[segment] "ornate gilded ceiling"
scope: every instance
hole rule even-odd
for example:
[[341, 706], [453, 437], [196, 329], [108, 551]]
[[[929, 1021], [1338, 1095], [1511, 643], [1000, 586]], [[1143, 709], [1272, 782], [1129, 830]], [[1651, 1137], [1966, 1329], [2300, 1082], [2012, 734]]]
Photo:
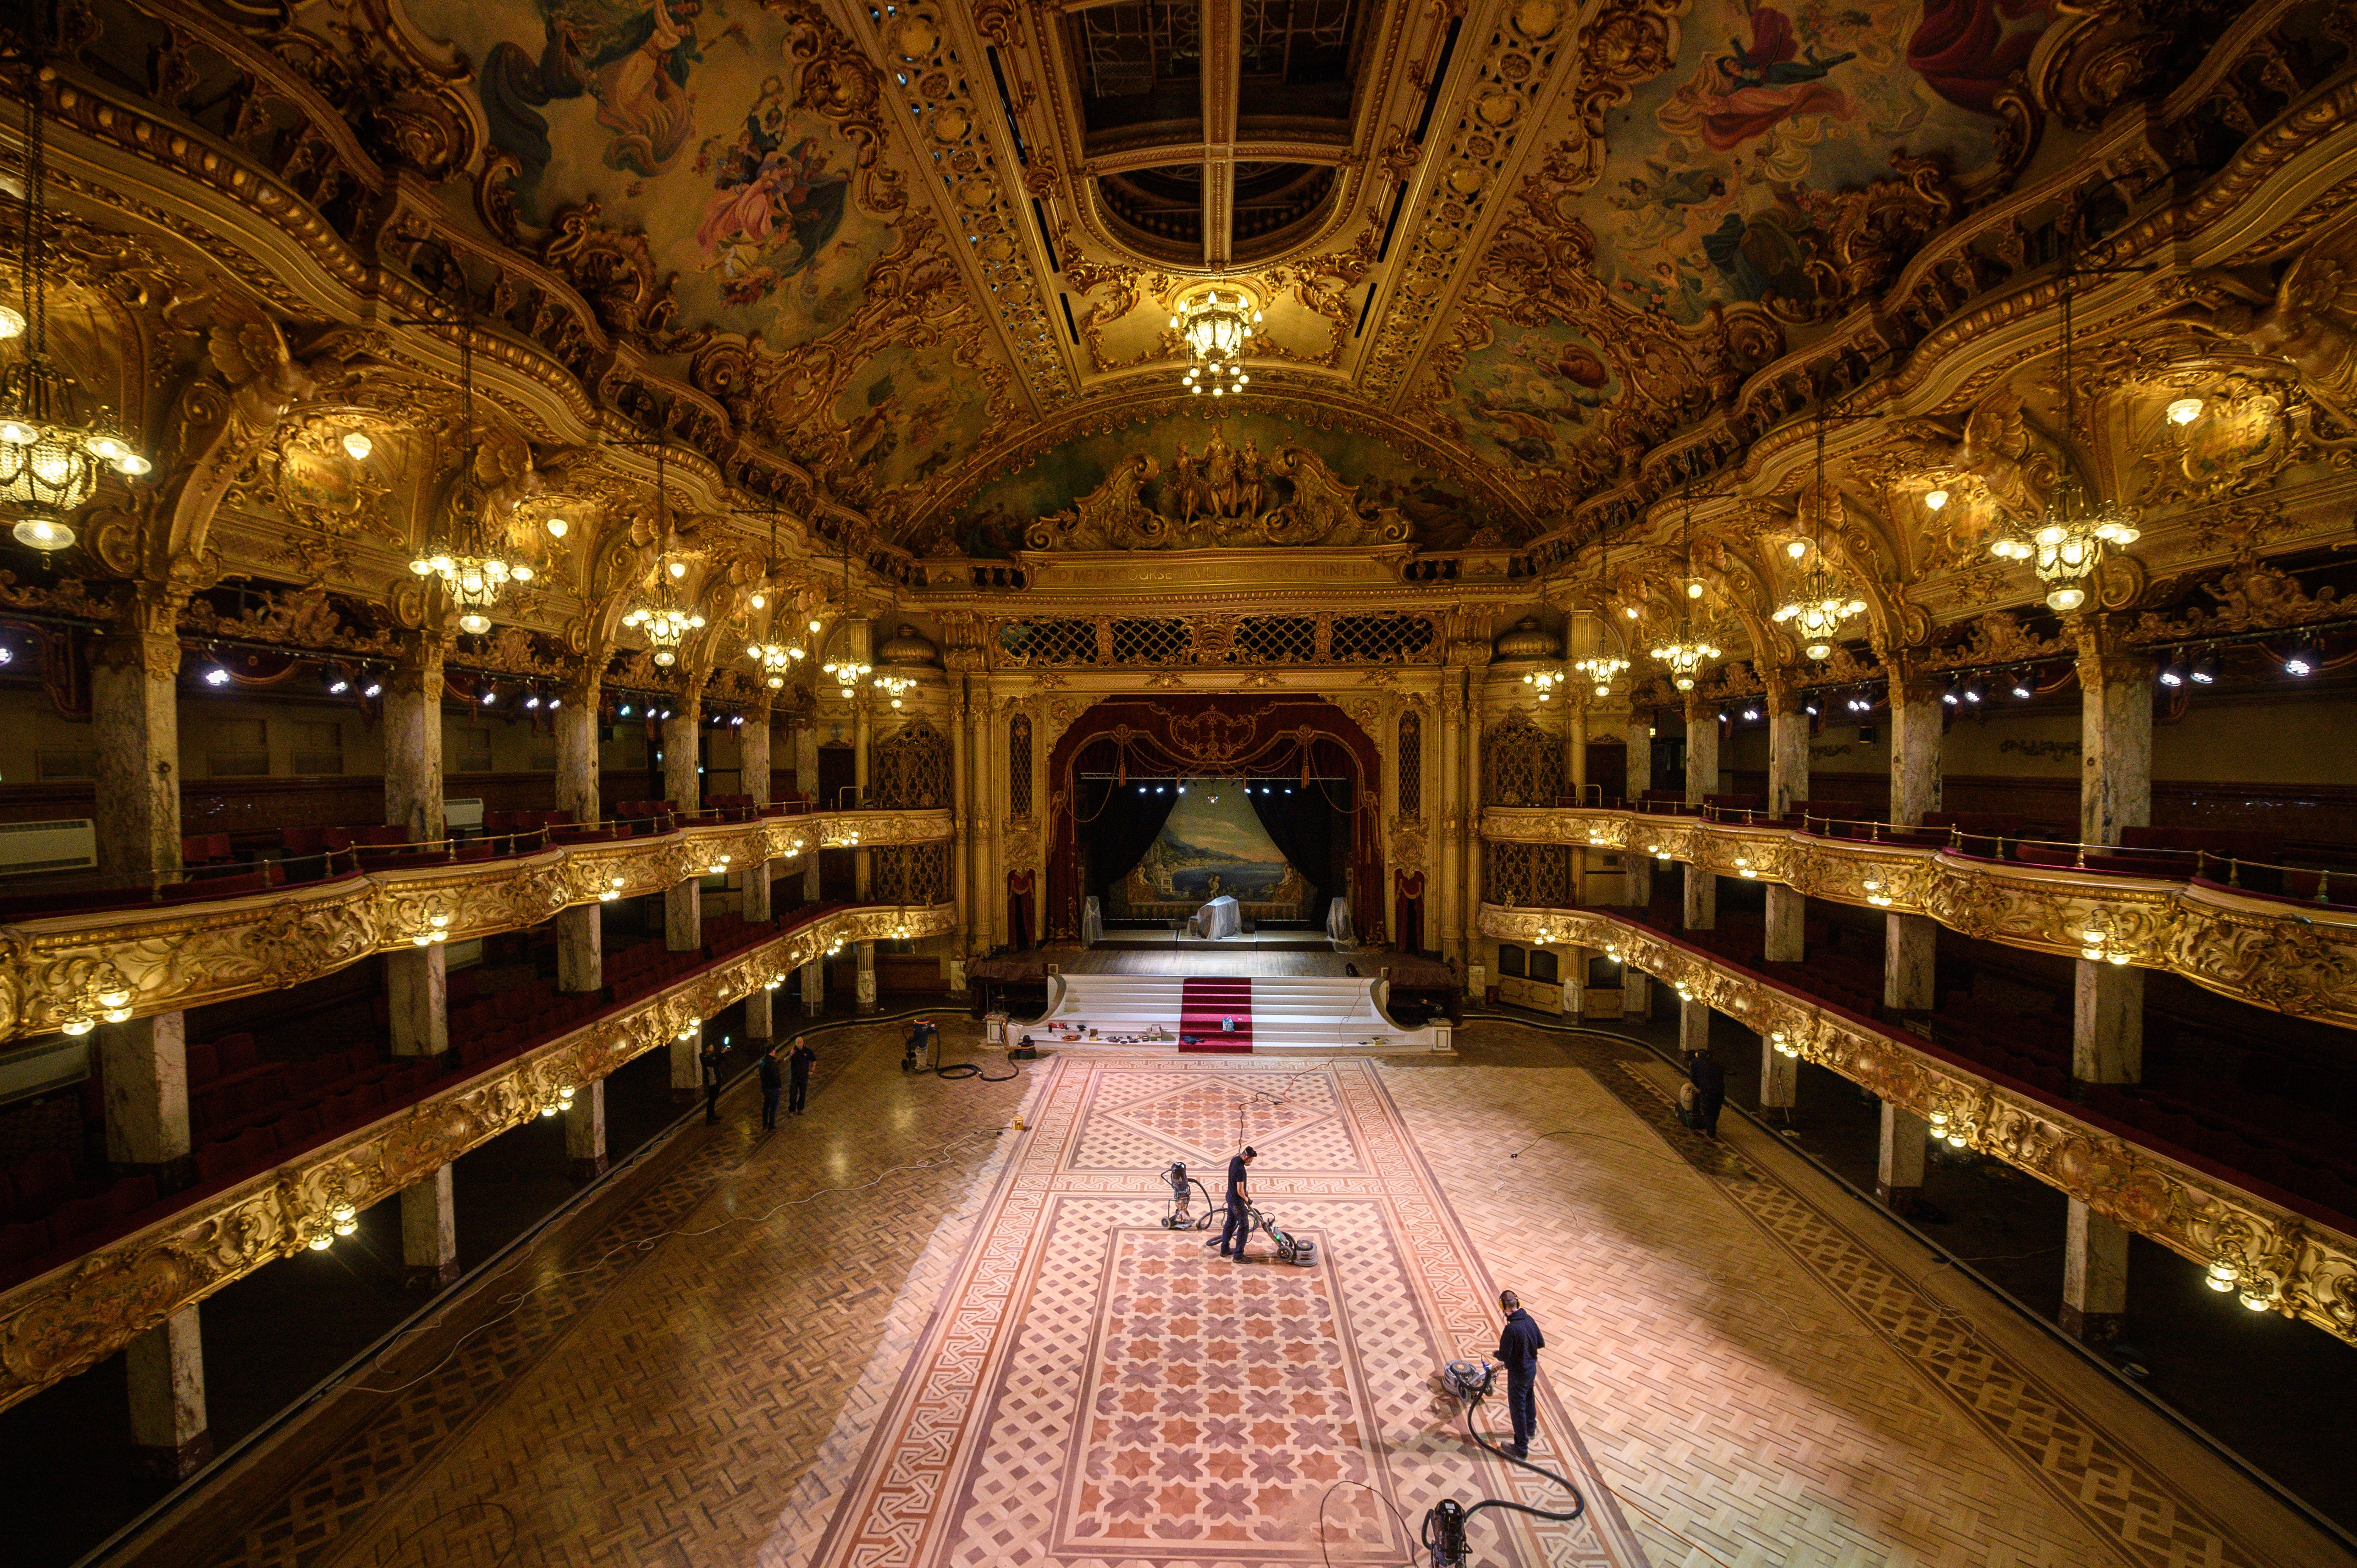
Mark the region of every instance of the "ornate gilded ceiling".
[[[241, 570], [366, 589], [429, 525], [467, 443], [450, 383], [459, 338], [474, 341], [494, 479], [530, 498], [513, 546], [543, 559], [540, 617], [592, 643], [660, 555], [693, 561], [689, 588], [741, 607], [764, 581], [834, 601], [1037, 549], [1366, 544], [1402, 553], [1520, 550], [1514, 571], [1659, 616], [1663, 573], [1706, 583], [1710, 612], [1764, 657], [1791, 658], [1766, 615], [1816, 558], [1861, 579], [1878, 644], [1909, 647], [1946, 621], [2034, 597], [2029, 575], [1986, 553], [1998, 520], [2035, 510], [2063, 472], [2147, 513], [2150, 567], [2315, 541], [2346, 516], [2357, 301], [2344, 282], [2352, 22], [2339, 5], [1861, 0], [1840, 8], [1714, 0], [1500, 0], [1419, 7], [1385, 0], [841, 5], [838, 0], [94, 0], [43, 91], [58, 131], [60, 199], [81, 251], [79, 375], [128, 407], [225, 504], [218, 539]], [[1241, 406], [1184, 394], [1173, 308], [1216, 279], [1260, 309]], [[2066, 291], [2080, 339], [2076, 428], [2064, 419], [2055, 350]], [[337, 458], [335, 437], [357, 420], [382, 437], [365, 469]], [[676, 490], [655, 507], [646, 446], [661, 434]], [[259, 326], [269, 354], [238, 357], [221, 321]], [[2190, 393], [2210, 412], [2187, 428], [2162, 411]], [[1829, 410], [1823, 476], [1810, 416]]]

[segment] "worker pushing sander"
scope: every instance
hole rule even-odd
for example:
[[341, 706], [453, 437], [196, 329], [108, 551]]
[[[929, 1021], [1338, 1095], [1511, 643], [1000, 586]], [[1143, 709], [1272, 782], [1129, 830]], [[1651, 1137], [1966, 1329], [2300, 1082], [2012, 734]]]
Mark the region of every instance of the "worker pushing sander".
[[[1173, 1207], [1161, 1219], [1166, 1230], [1208, 1230], [1216, 1221], [1222, 1227], [1215, 1244], [1222, 1255], [1243, 1262], [1250, 1233], [1256, 1230], [1267, 1233], [1278, 1262], [1307, 1266], [1316, 1261], [1316, 1241], [1285, 1230], [1274, 1219], [1249, 1202], [1249, 1166], [1258, 1154], [1250, 1145], [1231, 1159], [1225, 1202], [1215, 1208], [1200, 1180], [1191, 1177], [1183, 1162], [1175, 1162], [1163, 1175], [1172, 1192]], [[1198, 1194], [1203, 1200], [1199, 1213], [1192, 1201]]]

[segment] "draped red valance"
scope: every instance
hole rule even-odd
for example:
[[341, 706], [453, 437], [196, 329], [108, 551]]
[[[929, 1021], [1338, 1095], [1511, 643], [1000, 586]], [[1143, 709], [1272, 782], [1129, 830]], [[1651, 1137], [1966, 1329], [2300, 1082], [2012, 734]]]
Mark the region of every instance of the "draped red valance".
[[1385, 904], [1380, 801], [1381, 764], [1376, 744], [1345, 712], [1322, 698], [1304, 696], [1243, 697], [1228, 693], [1114, 698], [1092, 705], [1058, 739], [1049, 759], [1049, 820], [1047, 915], [1051, 937], [1077, 938], [1083, 894], [1079, 872], [1076, 780], [1082, 770], [1116, 775], [1297, 779], [1305, 774], [1346, 772], [1352, 781], [1351, 822], [1351, 912], [1362, 941], [1380, 944], [1384, 939]]

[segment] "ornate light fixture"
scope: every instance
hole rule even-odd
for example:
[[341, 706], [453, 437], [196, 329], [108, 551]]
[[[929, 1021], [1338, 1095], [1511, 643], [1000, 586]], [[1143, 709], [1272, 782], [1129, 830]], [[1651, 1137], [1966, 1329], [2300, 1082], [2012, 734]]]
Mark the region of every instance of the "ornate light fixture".
[[1835, 580], [1825, 567], [1822, 542], [1823, 519], [1829, 509], [1824, 469], [1825, 421], [1821, 409], [1815, 435], [1815, 476], [1813, 560], [1797, 597], [1775, 610], [1771, 618], [1778, 623], [1789, 622], [1803, 642], [1806, 657], [1815, 660], [1829, 657], [1842, 624], [1864, 611], [1866, 604], [1850, 594], [1847, 585]]
[[102, 465], [128, 478], [145, 474], [152, 467], [108, 422], [82, 424], [66, 412], [66, 378], [48, 361], [46, 325], [46, 183], [45, 125], [37, 86], [28, 90], [26, 104], [26, 145], [18, 308], [0, 307], [0, 338], [25, 336], [26, 357], [0, 381], [0, 512], [14, 519], [12, 535], [19, 542], [45, 553], [70, 547], [77, 537], [66, 516], [88, 502], [96, 489]]
[[877, 674], [873, 682], [874, 688], [888, 698], [889, 707], [894, 710], [901, 709], [905, 693], [913, 689], [916, 682], [913, 678], [892, 674]]
[[1533, 687], [1537, 702], [1546, 704], [1551, 699], [1555, 689], [1566, 682], [1561, 671], [1547, 670], [1527, 672], [1523, 678], [1524, 685]]
[[[748, 644], [748, 655], [759, 665], [766, 688], [774, 691], [782, 689], [793, 662], [805, 657], [805, 651], [799, 642], [790, 643], [758, 639]], [[769, 510], [770, 542], [765, 583], [776, 581], [778, 571], [776, 545], [776, 510]], [[767, 608], [767, 592], [755, 592], [749, 602], [756, 612]], [[771, 638], [775, 639], [778, 612], [771, 612]]]
[[839, 686], [841, 698], [849, 702], [856, 694], [856, 689], [872, 671], [872, 666], [856, 660], [847, 655], [822, 665], [823, 671]]
[[1262, 320], [1262, 314], [1240, 290], [1225, 292], [1215, 286], [1180, 303], [1169, 325], [1179, 332], [1190, 360], [1181, 381], [1199, 396], [1208, 385], [1213, 397], [1241, 392], [1251, 378], [1241, 367], [1254, 326]]
[[[1680, 602], [1680, 627], [1677, 638], [1652, 649], [1650, 656], [1669, 667], [1677, 691], [1691, 691], [1695, 685], [1695, 676], [1704, 662], [1721, 657], [1721, 650], [1693, 633], [1687, 602], [1700, 596], [1701, 584], [1689, 581]], [[1690, 485], [1685, 492], [1682, 536], [1682, 553], [1690, 560], [1691, 496]]]
[[[1582, 677], [1593, 682], [1595, 697], [1609, 697], [1611, 682], [1630, 667], [1626, 657], [1592, 654], [1577, 661], [1573, 667]], [[1599, 530], [1598, 542], [1599, 548], [1598, 601], [1609, 608], [1609, 527]], [[1598, 619], [1597, 630], [1598, 638], [1610, 626], [1609, 614]], [[1630, 607], [1631, 618], [1635, 618], [1635, 607]]]
[[[656, 665], [668, 668], [676, 663], [678, 651], [689, 632], [705, 626], [705, 618], [691, 606], [681, 606], [673, 596], [672, 582], [684, 575], [684, 564], [659, 560], [656, 595], [653, 601], [638, 605], [623, 618], [623, 626], [640, 629], [649, 641]], [[669, 541], [664, 446], [656, 444], [656, 539]]]
[[478, 452], [471, 389], [472, 310], [460, 322], [461, 396], [465, 424], [465, 442], [460, 468], [450, 499], [444, 536], [424, 547], [409, 564], [413, 573], [422, 577], [439, 576], [459, 615], [460, 629], [479, 636], [491, 628], [490, 612], [508, 582], [529, 582], [534, 574], [528, 564], [510, 562], [486, 546], [482, 537], [482, 512], [486, 499], [476, 474]]
[[[2106, 548], [2123, 549], [2139, 539], [2136, 510], [2110, 500], [2089, 501], [2066, 452], [2061, 473], [2038, 526], [2025, 538], [2009, 532], [1992, 542], [1992, 553], [2003, 559], [2030, 563], [2039, 578], [2048, 585], [2045, 604], [2061, 614], [2079, 610], [2088, 599], [2087, 586], [2103, 562]], [[2075, 432], [2075, 387], [2071, 360], [2072, 328], [2071, 274], [2066, 265], [2061, 281], [2061, 381], [2065, 394], [2065, 435]]]

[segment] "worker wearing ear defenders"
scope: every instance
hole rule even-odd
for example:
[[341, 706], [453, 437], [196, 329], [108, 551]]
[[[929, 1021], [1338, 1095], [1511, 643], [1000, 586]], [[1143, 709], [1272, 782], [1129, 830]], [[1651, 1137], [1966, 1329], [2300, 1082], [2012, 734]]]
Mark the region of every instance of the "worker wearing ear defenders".
[[1517, 1459], [1527, 1459], [1528, 1445], [1535, 1431], [1535, 1402], [1534, 1384], [1538, 1351], [1544, 1347], [1541, 1330], [1522, 1305], [1516, 1294], [1510, 1290], [1500, 1293], [1499, 1305], [1506, 1316], [1496, 1356], [1508, 1373], [1508, 1403], [1512, 1427], [1512, 1444], [1508, 1451]]
[[1249, 1165], [1256, 1156], [1256, 1150], [1247, 1145], [1239, 1155], [1232, 1156], [1229, 1164], [1228, 1181], [1225, 1197], [1227, 1219], [1218, 1244], [1221, 1254], [1241, 1260], [1250, 1233], [1251, 1222], [1247, 1187]]

